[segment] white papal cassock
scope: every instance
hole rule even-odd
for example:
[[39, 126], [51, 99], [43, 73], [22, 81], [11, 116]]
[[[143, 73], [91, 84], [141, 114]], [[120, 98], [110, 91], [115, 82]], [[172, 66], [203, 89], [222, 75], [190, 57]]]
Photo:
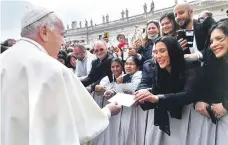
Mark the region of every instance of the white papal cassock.
[[75, 75], [67, 68], [55, 59], [49, 56], [43, 47], [34, 41], [24, 38], [22, 38], [18, 43], [2, 54], [0, 56], [0, 61], [1, 83], [0, 89], [1, 100], [0, 104], [1, 110], [1, 145], [79, 145], [92, 139], [104, 130], [108, 125], [108, 113], [110, 116], [110, 111], [106, 108], [101, 110], [87, 91]]

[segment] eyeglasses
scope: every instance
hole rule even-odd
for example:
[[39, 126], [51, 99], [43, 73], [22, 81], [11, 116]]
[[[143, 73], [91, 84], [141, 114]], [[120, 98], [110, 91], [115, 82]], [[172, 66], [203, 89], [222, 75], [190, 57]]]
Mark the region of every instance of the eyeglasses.
[[96, 53], [105, 51], [104, 50], [104, 48], [100, 48], [102, 49], [96, 49], [94, 52]]

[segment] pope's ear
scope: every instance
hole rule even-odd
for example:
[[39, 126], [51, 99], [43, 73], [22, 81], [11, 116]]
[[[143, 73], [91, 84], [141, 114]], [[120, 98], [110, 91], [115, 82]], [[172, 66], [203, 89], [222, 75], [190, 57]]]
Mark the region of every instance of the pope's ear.
[[43, 26], [39, 28], [39, 34], [42, 40], [46, 42], [47, 40], [48, 42], [48, 30], [47, 26]]

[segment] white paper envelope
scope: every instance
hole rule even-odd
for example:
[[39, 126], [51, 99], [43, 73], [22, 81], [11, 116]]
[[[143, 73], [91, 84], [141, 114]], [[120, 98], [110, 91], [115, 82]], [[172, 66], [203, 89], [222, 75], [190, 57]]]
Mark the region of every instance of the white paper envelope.
[[118, 105], [122, 105], [127, 107], [131, 107], [135, 102], [134, 98], [136, 97], [133, 95], [126, 94], [122, 93], [118, 93], [110, 99], [108, 101], [112, 103], [117, 103]]

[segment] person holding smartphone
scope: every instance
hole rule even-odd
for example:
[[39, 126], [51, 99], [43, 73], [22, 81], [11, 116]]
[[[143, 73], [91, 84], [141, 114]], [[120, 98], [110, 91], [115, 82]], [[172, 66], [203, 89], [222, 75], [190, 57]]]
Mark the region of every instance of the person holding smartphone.
[[[179, 31], [179, 32], [177, 35], [179, 34], [178, 40], [183, 50], [185, 55], [184, 56], [185, 58], [194, 59], [203, 59], [204, 53], [204, 46], [208, 46], [206, 45], [205, 44], [208, 36], [210, 26], [214, 23], [212, 23], [205, 29], [209, 29], [207, 30], [206, 31], [203, 27], [202, 29], [202, 24], [197, 21], [198, 20], [193, 19], [194, 14], [194, 10], [193, 9], [189, 3], [185, 2], [186, 3], [181, 3], [176, 5], [174, 9], [175, 19], [178, 24], [183, 31]], [[212, 19], [214, 18], [210, 17], [208, 18]]]
[[152, 51], [154, 44], [155, 40], [160, 37], [160, 26], [158, 21], [152, 20], [150, 21], [148, 21], [146, 25], [146, 36], [142, 41], [140, 40], [136, 40], [134, 43], [133, 50], [137, 50], [137, 54], [138, 53], [142, 56], [141, 63], [141, 67], [145, 61], [148, 60], [152, 58], [151, 53], [152, 55]]

